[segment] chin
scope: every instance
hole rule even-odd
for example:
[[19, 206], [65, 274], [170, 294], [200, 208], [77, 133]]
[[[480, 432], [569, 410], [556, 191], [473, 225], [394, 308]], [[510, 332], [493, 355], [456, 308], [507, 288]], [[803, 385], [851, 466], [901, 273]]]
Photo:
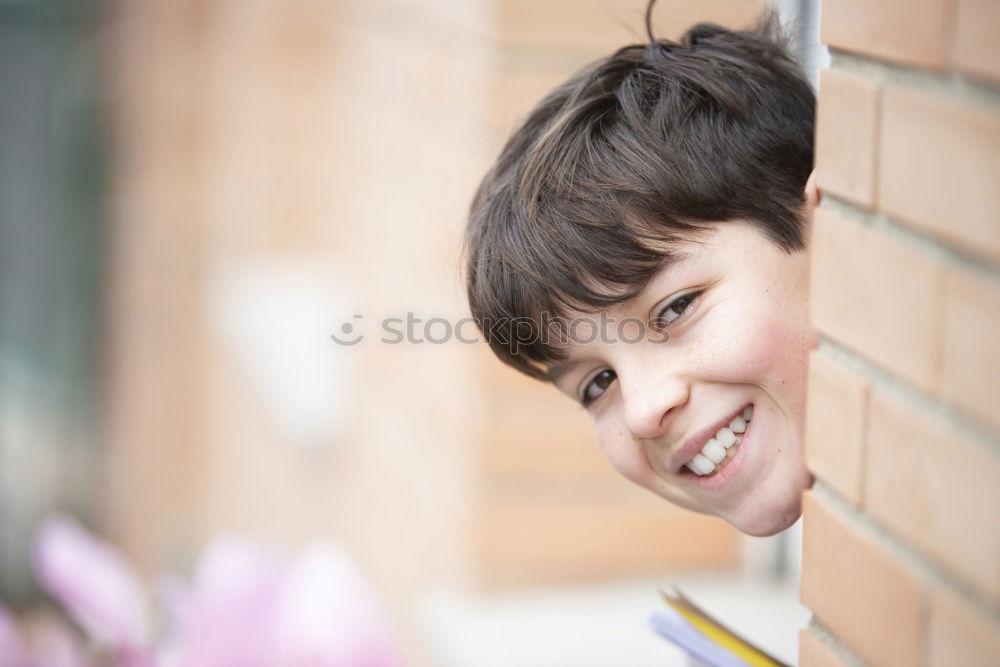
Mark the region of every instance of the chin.
[[813, 485], [813, 476], [804, 470], [797, 482], [770, 494], [768, 498], [754, 498], [744, 503], [753, 507], [745, 512], [737, 512], [733, 517], [722, 517], [742, 532], [753, 537], [768, 537], [784, 531], [797, 521], [801, 514], [802, 493]]
[[746, 534], [755, 537], [768, 537], [779, 533], [790, 527], [801, 515], [801, 506], [799, 502], [795, 508], [786, 508], [770, 516], [744, 523], [731, 522], [737, 529]]

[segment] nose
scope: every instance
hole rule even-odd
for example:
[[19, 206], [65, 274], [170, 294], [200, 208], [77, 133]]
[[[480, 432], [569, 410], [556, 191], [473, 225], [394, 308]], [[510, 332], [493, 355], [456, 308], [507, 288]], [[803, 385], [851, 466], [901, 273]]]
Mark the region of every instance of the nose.
[[664, 368], [661, 364], [650, 362], [618, 370], [618, 379], [623, 400], [625, 425], [635, 438], [650, 439], [660, 437], [669, 430], [669, 415], [678, 407], [686, 403], [689, 395], [689, 383], [679, 372]]

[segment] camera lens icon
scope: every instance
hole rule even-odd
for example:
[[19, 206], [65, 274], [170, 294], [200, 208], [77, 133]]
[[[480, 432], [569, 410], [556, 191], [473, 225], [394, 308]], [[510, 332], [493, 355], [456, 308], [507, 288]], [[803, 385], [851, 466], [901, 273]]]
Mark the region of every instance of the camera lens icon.
[[[336, 333], [331, 334], [330, 338], [338, 344], [344, 346], [353, 346], [359, 343], [364, 339], [364, 335], [356, 330], [355, 324], [351, 322], [344, 322], [340, 327], [339, 335]], [[357, 320], [361, 319], [363, 315], [354, 315], [352, 319]]]

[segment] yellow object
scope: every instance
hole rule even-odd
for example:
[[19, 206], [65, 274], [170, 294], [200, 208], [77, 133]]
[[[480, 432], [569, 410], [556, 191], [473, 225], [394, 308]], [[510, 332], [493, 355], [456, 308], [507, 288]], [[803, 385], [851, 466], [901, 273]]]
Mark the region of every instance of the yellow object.
[[725, 627], [695, 605], [681, 593], [677, 590], [673, 596], [661, 591], [661, 594], [666, 602], [711, 641], [720, 647], [727, 650], [752, 667], [784, 667], [784, 664], [754, 646]]

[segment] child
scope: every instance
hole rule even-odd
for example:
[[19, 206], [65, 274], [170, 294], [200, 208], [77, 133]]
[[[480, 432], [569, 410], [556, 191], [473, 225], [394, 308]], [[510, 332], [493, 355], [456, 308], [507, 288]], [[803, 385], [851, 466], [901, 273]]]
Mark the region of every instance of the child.
[[[580, 71], [542, 100], [513, 134], [474, 197], [466, 239], [467, 291], [472, 313], [499, 359], [534, 378], [548, 381], [587, 410], [595, 424], [600, 447], [613, 466], [628, 479], [683, 507], [721, 517], [747, 534], [765, 537], [785, 529], [800, 516], [800, 493], [812, 483], [803, 461], [804, 409], [808, 355], [819, 343], [808, 319], [807, 225], [820, 195], [812, 184], [814, 93], [786, 51], [775, 15], [765, 14], [754, 29], [736, 32], [711, 24], [696, 24], [677, 43], [652, 37], [649, 4], [646, 16], [649, 43], [628, 46]], [[636, 322], [646, 329], [636, 337]]]

